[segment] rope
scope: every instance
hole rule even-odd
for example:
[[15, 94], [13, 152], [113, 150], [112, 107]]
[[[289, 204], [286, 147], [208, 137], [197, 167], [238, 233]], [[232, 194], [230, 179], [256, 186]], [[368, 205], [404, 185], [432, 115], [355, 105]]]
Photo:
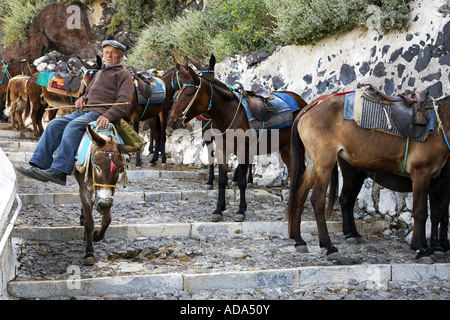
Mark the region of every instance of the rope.
[[409, 144], [410, 140], [408, 137], [407, 140], [405, 153], [402, 169], [402, 174], [404, 173], [406, 165], [408, 152], [409, 148]]
[[444, 139], [449, 150], [450, 150], [450, 145], [444, 130], [441, 119], [440, 118], [438, 110], [438, 105], [433, 97], [430, 98], [434, 101], [433, 102], [435, 111], [438, 125], [438, 130], [441, 130], [443, 134]]
[[202, 127], [202, 129], [196, 132], [190, 133], [190, 135], [194, 135], [201, 132], [208, 126], [212, 119], [209, 119], [207, 123], [206, 122], [205, 126]]

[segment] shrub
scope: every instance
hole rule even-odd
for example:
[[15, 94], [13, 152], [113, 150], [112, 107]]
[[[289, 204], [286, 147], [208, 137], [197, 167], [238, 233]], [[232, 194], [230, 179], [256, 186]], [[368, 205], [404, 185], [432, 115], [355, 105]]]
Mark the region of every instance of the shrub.
[[112, 23], [108, 28], [112, 29], [117, 26], [120, 22], [124, 23], [130, 31], [135, 32], [139, 31], [145, 24], [149, 22], [153, 15], [153, 10], [155, 5], [153, 0], [112, 0], [112, 7], [118, 12], [114, 15]]
[[176, 43], [172, 34], [172, 25], [168, 23], [167, 24], [157, 25], [153, 25], [143, 30], [136, 45], [132, 49], [130, 53], [127, 57], [127, 65], [133, 65], [142, 68], [152, 68], [165, 69], [169, 67], [172, 63], [171, 53], [176, 49], [175, 45]]
[[386, 32], [391, 29], [401, 29], [409, 26], [410, 19], [409, 14], [410, 9], [404, 1], [400, 0], [386, 0], [382, 1], [370, 0], [350, 0], [346, 1], [334, 0], [266, 0], [270, 7], [274, 8], [274, 13], [277, 24], [273, 34], [280, 40], [282, 44], [294, 44], [301, 45], [310, 43], [317, 41], [326, 36], [338, 34], [347, 30], [350, 30], [356, 26], [366, 24], [370, 16], [375, 15], [371, 20], [375, 19], [380, 32]]
[[247, 53], [261, 49], [271, 51], [274, 49], [274, 40], [272, 35], [272, 31], [274, 26], [274, 18], [269, 14], [269, 10], [264, 1], [258, 0], [223, 0], [219, 1], [212, 1], [208, 5], [216, 25], [214, 29], [221, 31], [212, 35], [211, 49], [219, 56]]
[[30, 0], [26, 1], [12, 0], [3, 5], [6, 13], [1, 19], [1, 26], [3, 35], [2, 42], [6, 47], [11, 46], [15, 40], [26, 40], [28, 33], [28, 26], [44, 7], [54, 2], [50, 0]]

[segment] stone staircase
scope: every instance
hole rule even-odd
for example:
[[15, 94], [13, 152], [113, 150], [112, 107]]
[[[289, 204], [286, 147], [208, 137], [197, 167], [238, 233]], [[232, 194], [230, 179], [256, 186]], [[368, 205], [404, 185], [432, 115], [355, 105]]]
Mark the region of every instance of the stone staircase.
[[[118, 187], [112, 212], [113, 220], [104, 240], [95, 244], [96, 265], [89, 267], [81, 265], [84, 253], [83, 228], [77, 223], [80, 209], [76, 181], [70, 176], [66, 186], [37, 182], [17, 175], [18, 193], [22, 203], [12, 236], [16, 269], [14, 278], [7, 285], [8, 299], [65, 299], [83, 297], [94, 299], [107, 296], [113, 299], [140, 294], [144, 297], [150, 293], [174, 298], [204, 290], [217, 290], [300, 287], [328, 285], [344, 285], [350, 281], [374, 281], [378, 283], [435, 278], [449, 280], [447, 256], [432, 264], [418, 264], [406, 243], [378, 236], [390, 227], [389, 222], [376, 220], [358, 221], [359, 231], [366, 235], [366, 244], [362, 247], [344, 242], [341, 233], [341, 223], [337, 213], [328, 225], [341, 253], [354, 256], [354, 265], [340, 266], [326, 259], [318, 245], [316, 226], [310, 208], [306, 209], [301, 229], [309, 246], [309, 254], [298, 254], [287, 236], [287, 226], [284, 217], [288, 188], [248, 188], [248, 219], [241, 223], [232, 222], [232, 214], [238, 203], [239, 191], [232, 188], [227, 189], [227, 199], [230, 203], [223, 223], [209, 223], [209, 214], [214, 210], [217, 190], [205, 190], [202, 185], [206, 179], [206, 170], [170, 165], [166, 168], [152, 167], [135, 170], [132, 158], [127, 188]], [[26, 164], [37, 143], [30, 132], [13, 131], [1, 124], [0, 129], [0, 146], [13, 165]], [[95, 219], [98, 224], [101, 218], [97, 215]], [[368, 258], [370, 250], [375, 257]]]

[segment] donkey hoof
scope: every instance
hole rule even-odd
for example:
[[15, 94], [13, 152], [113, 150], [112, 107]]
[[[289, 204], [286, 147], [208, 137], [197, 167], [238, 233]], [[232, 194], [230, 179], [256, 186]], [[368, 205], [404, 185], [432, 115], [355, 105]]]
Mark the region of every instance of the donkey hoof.
[[93, 236], [93, 241], [96, 242], [100, 241], [104, 238], [103, 237], [99, 237], [98, 235], [98, 231], [94, 231]]
[[359, 244], [364, 243], [364, 241], [361, 237], [349, 236], [351, 237], [346, 237], [345, 239], [345, 243], [350, 244]]
[[219, 213], [213, 213], [212, 215], [211, 222], [218, 222], [223, 221], [223, 215]]
[[294, 247], [296, 251], [296, 252], [301, 253], [308, 253], [308, 249], [307, 245], [303, 244], [295, 244]]
[[84, 258], [84, 265], [89, 266], [91, 266], [95, 264], [95, 260], [93, 255], [86, 255]]
[[245, 214], [236, 214], [234, 217], [234, 221], [237, 222], [243, 222], [245, 219]]
[[204, 189], [207, 190], [212, 190], [213, 189], [213, 185], [211, 184], [205, 184]]
[[335, 264], [340, 265], [352, 265], [359, 262], [357, 260], [343, 256], [341, 253], [337, 252], [332, 252], [334, 253], [328, 254], [327, 253], [326, 258], [331, 261]]

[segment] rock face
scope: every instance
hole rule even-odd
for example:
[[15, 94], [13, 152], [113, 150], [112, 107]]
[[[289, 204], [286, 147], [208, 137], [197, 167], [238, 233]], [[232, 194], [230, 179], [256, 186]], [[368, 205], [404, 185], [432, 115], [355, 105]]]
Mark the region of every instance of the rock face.
[[47, 52], [56, 50], [66, 56], [79, 56], [85, 58], [91, 58], [95, 57], [94, 35], [89, 24], [86, 14], [79, 6], [59, 5], [51, 5], [44, 8], [29, 26], [28, 39], [22, 42], [16, 41], [14, 45], [3, 52], [3, 59], [7, 61], [16, 61], [24, 58], [28, 58], [32, 61], [42, 56]]
[[216, 73], [221, 81], [231, 85], [234, 81], [238, 81], [246, 88], [250, 88], [253, 81], [259, 80], [264, 87], [274, 90], [287, 90], [299, 93], [308, 103], [320, 95], [343, 91], [354, 90], [363, 84], [370, 83], [389, 95], [428, 89], [429, 93], [436, 99], [449, 94], [450, 80], [448, 76], [450, 69], [450, 20], [437, 11], [440, 1], [426, 2], [422, 0], [416, 0], [411, 3], [412, 10], [410, 14], [412, 22], [410, 28], [402, 32], [394, 31], [381, 35], [375, 30], [357, 28], [338, 37], [328, 37], [311, 46], [285, 46], [280, 48], [270, 56], [254, 63], [253, 54], [229, 57], [216, 65]]

